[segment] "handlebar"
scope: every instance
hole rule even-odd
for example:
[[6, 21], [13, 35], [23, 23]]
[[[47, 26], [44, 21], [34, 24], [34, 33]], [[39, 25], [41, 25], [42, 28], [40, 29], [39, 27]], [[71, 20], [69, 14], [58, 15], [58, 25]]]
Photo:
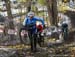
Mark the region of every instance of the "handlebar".
[[[27, 30], [30, 30], [36, 27], [37, 29], [37, 25], [34, 23], [29, 23], [31, 24], [26, 24], [26, 26], [25, 26]], [[46, 26], [40, 28], [42, 28], [42, 29]]]

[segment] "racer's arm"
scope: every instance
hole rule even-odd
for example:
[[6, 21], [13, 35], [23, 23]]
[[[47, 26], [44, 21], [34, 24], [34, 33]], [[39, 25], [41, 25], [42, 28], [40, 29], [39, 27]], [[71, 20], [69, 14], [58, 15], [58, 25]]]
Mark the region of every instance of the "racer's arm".
[[26, 26], [27, 22], [27, 18], [25, 18], [23, 22], [23, 26]]
[[40, 21], [41, 22], [43, 26], [45, 26], [44, 19], [40, 18], [36, 18], [36, 21]]

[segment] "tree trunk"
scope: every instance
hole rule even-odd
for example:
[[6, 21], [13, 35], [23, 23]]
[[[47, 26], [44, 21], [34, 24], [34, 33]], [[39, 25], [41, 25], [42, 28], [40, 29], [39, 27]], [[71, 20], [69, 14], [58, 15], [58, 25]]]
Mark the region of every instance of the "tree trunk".
[[53, 25], [57, 25], [57, 12], [58, 14], [57, 9], [57, 1], [56, 0], [52, 0], [52, 12], [51, 10], [52, 14], [52, 23]]
[[9, 20], [9, 27], [10, 29], [14, 29], [13, 18], [11, 11], [10, 0], [4, 0], [6, 4], [7, 12]]
[[48, 13], [50, 21], [51, 26], [52, 25], [56, 25], [57, 23], [57, 4], [56, 0], [46, 0], [47, 3]]
[[[9, 29], [14, 29], [13, 18], [11, 11], [10, 0], [4, 0], [6, 4], [6, 7], [8, 16], [9, 22], [9, 27], [8, 25]], [[10, 34], [9, 40], [8, 40], [11, 46], [12, 45], [14, 44], [13, 41], [15, 38], [14, 34]], [[10, 31], [10, 33], [11, 33], [11, 32]]]
[[48, 14], [50, 22], [51, 26], [52, 24], [52, 19], [51, 8], [51, 0], [46, 0], [47, 10], [48, 8]]
[[27, 12], [30, 12], [31, 10], [31, 0], [28, 0], [27, 3], [28, 3]]

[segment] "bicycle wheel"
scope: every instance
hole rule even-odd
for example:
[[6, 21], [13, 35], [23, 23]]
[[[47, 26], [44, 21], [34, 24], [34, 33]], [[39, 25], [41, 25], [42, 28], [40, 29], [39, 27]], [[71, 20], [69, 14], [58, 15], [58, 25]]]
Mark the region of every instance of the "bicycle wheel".
[[22, 29], [19, 31], [20, 41], [22, 44], [28, 44], [29, 40], [28, 42], [28, 35], [27, 31], [26, 31]]

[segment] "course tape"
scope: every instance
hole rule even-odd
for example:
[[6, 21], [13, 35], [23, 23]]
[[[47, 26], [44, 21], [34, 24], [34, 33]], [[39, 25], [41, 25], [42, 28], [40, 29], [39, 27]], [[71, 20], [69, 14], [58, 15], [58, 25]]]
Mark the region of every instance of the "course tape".
[[6, 48], [17, 49], [29, 48], [30, 48], [30, 46], [22, 44], [21, 45], [19, 44], [20, 45], [16, 45], [4, 46], [0, 46], [0, 48]]

